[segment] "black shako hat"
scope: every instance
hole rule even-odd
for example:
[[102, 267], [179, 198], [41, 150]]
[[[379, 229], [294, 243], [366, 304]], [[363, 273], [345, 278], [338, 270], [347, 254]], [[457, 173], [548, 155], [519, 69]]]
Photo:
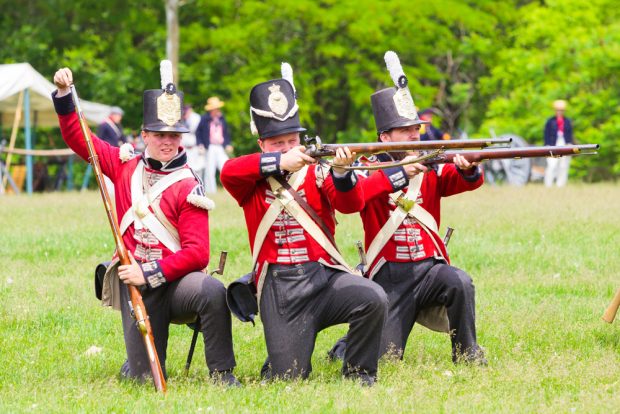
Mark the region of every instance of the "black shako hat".
[[283, 78], [272, 80], [258, 84], [251, 89], [250, 96], [250, 105], [251, 127], [252, 133], [259, 136], [260, 139], [268, 138], [293, 132], [302, 132], [307, 130], [300, 125], [296, 93], [293, 82], [292, 73], [292, 69], [288, 63], [282, 63], [282, 74]]
[[163, 60], [160, 65], [161, 79], [162, 89], [145, 90], [143, 94], [143, 124], [142, 129], [146, 131], [161, 132], [189, 133], [189, 129], [181, 123], [182, 118], [183, 98], [183, 92], [177, 90], [173, 82], [172, 71], [172, 63], [168, 60]]
[[408, 87], [408, 81], [403, 71], [396, 53], [389, 51], [384, 56], [387, 68], [396, 86], [380, 90], [371, 95], [371, 103], [376, 126], [378, 134], [388, 131], [394, 128], [429, 123], [420, 119]]

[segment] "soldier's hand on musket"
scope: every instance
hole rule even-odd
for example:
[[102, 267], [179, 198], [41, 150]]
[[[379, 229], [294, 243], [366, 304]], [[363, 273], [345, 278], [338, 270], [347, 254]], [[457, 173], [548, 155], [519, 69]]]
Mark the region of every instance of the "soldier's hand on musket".
[[307, 164], [312, 164], [317, 163], [315, 159], [305, 154], [306, 148], [303, 146], [297, 146], [282, 154], [280, 160], [280, 169], [291, 172], [295, 172], [301, 169]]
[[131, 264], [127, 265], [120, 265], [118, 269], [118, 275], [120, 279], [124, 284], [128, 285], [141, 286], [147, 284], [141, 267], [136, 261], [130, 251], [129, 253]]
[[[425, 173], [428, 169], [425, 165], [418, 163], [411, 163], [413, 164], [408, 164], [403, 166], [404, 169], [406, 174], [409, 179], [413, 178], [416, 175], [420, 173]], [[406, 161], [410, 159], [414, 159], [418, 157], [418, 155], [409, 155], [402, 160]]]
[[332, 161], [332, 168], [335, 173], [340, 174], [345, 174], [346, 170], [342, 167], [350, 166], [354, 162], [356, 157], [356, 153], [351, 153], [348, 147], [337, 147], [336, 154]]
[[476, 167], [481, 163], [477, 162], [470, 162], [466, 160], [466, 158], [459, 154], [456, 154], [454, 158], [454, 163], [459, 169], [465, 171]]
[[65, 67], [58, 70], [57, 71], [54, 76], [54, 83], [58, 89], [57, 97], [61, 97], [70, 94], [70, 87], [73, 83], [73, 78], [72, 73], [70, 69]]

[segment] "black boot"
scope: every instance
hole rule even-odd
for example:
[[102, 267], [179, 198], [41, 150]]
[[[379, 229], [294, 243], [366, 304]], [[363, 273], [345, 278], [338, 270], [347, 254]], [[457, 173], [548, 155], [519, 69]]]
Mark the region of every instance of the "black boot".
[[231, 368], [231, 370], [218, 371], [214, 371], [210, 373], [210, 378], [214, 381], [216, 385], [220, 385], [231, 388], [241, 388], [242, 384], [238, 380], [233, 373]]

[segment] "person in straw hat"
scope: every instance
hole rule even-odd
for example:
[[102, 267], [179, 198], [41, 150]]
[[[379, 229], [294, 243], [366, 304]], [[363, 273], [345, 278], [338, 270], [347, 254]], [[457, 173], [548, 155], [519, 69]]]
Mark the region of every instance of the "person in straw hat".
[[196, 132], [197, 142], [201, 149], [206, 150], [206, 162], [203, 179], [206, 193], [216, 193], [216, 172], [221, 170], [224, 164], [228, 159], [233, 150], [229, 127], [223, 114], [221, 109], [225, 104], [218, 96], [208, 98], [205, 108], [206, 112], [202, 117], [200, 123]]
[[[567, 104], [565, 100], [557, 100], [552, 103], [555, 115], [549, 118], [546, 122], [544, 130], [544, 145], [548, 146], [574, 144], [572, 121], [564, 115]], [[547, 187], [551, 187], [556, 183], [558, 187], [565, 186], [567, 182], [571, 157], [559, 157], [561, 158], [547, 157], [547, 167], [545, 171], [544, 183]]]

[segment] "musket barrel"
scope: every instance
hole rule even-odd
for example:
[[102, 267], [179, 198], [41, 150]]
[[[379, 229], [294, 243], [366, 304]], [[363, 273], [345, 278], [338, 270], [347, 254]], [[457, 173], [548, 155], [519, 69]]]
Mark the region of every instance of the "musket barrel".
[[451, 163], [456, 155], [461, 155], [470, 162], [477, 162], [494, 159], [526, 158], [547, 157], [556, 157], [576, 155], [594, 155], [600, 146], [597, 144], [587, 144], [585, 145], [551, 146], [535, 147], [508, 148], [490, 149], [478, 151], [447, 151], [439, 155], [423, 162], [428, 164], [437, 163]]
[[76, 109], [82, 134], [86, 143], [89, 156], [89, 161], [92, 167], [104, 205], [106, 213], [113, 235], [118, 256], [121, 264], [126, 265], [131, 264], [130, 258], [122, 238], [115, 212], [112, 206], [112, 202], [106, 187], [97, 154], [92, 143], [91, 134], [82, 111], [81, 104], [75, 86], [71, 84], [70, 88], [72, 96]]
[[425, 150], [442, 149], [453, 149], [484, 148], [498, 144], [510, 144], [513, 138], [503, 138], [501, 139], [483, 139], [449, 140], [417, 141], [393, 142], [381, 142], [359, 143], [310, 145], [306, 151], [306, 154], [312, 157], [318, 157], [333, 156], [338, 148], [347, 147], [352, 153], [363, 154], [372, 154], [384, 152], [395, 152]]

